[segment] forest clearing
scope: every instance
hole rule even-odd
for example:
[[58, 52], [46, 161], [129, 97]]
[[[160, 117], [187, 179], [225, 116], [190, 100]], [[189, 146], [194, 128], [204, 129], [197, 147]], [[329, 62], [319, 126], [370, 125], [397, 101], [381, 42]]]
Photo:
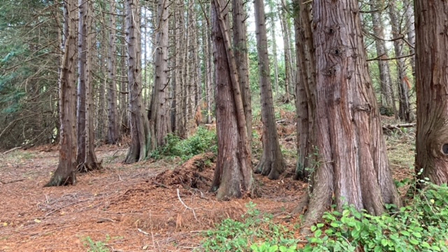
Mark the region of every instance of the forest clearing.
[[[292, 179], [294, 159], [287, 155], [288, 170], [280, 180], [272, 180], [260, 175], [255, 175], [261, 190], [261, 197], [235, 199], [231, 201], [217, 201], [214, 193], [209, 192], [214, 167], [214, 163], [194, 162], [203, 159], [203, 153], [181, 165], [180, 159], [138, 162], [134, 164], [123, 164], [127, 149], [122, 147], [104, 145], [97, 149], [98, 156], [104, 166], [104, 170], [79, 175], [76, 186], [52, 187], [44, 187], [55, 168], [58, 160], [57, 146], [43, 146], [25, 150], [18, 149], [0, 155], [1, 190], [0, 219], [0, 251], [104, 251], [97, 248], [110, 249], [107, 251], [185, 251], [200, 250], [204, 231], [213, 228], [227, 218], [241, 220], [243, 214], [247, 213], [247, 206], [251, 201], [261, 213], [272, 214], [273, 222], [282, 224], [295, 231], [295, 239], [306, 241], [299, 233], [297, 227], [300, 222], [300, 213], [293, 212], [300, 200], [307, 192], [307, 183]], [[396, 180], [412, 177], [412, 165], [414, 156], [413, 129], [405, 132], [398, 130], [388, 137], [388, 151]], [[283, 127], [279, 127], [280, 139], [286, 153], [295, 152], [294, 146], [289, 143], [294, 134], [281, 134], [289, 131]], [[97, 245], [89, 244], [89, 239]], [[175, 169], [180, 172], [173, 173]], [[195, 178], [199, 179], [193, 184]]]

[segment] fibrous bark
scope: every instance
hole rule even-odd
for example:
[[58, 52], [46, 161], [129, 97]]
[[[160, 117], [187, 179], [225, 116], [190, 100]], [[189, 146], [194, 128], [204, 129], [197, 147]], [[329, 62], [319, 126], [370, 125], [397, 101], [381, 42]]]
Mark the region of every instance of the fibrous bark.
[[78, 127], [77, 129], [78, 145], [77, 159], [78, 171], [85, 172], [101, 168], [101, 164], [97, 160], [94, 150], [94, 136], [93, 113], [92, 81], [91, 71], [92, 63], [91, 57], [92, 35], [91, 26], [92, 28], [92, 15], [91, 13], [93, 9], [90, 1], [79, 0], [79, 15], [78, 38], [78, 89], [77, 112], [77, 120]]
[[[417, 115], [417, 126], [416, 147], [417, 151], [416, 160], [416, 172], [422, 178], [428, 178], [432, 182], [439, 185], [448, 183], [448, 90], [448, 38], [446, 13], [448, 12], [448, 3], [444, 1], [437, 1], [415, 0], [416, 26], [416, 59]], [[420, 174], [421, 168], [424, 171]]]
[[317, 74], [316, 79], [316, 108], [314, 120], [316, 131], [315, 138], [313, 142], [317, 153], [314, 158], [315, 170], [312, 176], [310, 200], [305, 218], [305, 226], [312, 224], [320, 218], [325, 211], [334, 203], [339, 211], [345, 204], [352, 205], [359, 210], [364, 209], [371, 214], [377, 215], [385, 212], [385, 204], [400, 205], [400, 200], [392, 178], [387, 158], [378, 109], [374, 92], [367, 68], [366, 55], [364, 48], [357, 0], [337, 1], [314, 0], [313, 5], [313, 20], [315, 27], [313, 33], [314, 44], [316, 51]]
[[271, 179], [278, 179], [280, 174], [287, 168], [280, 148], [276, 127], [274, 109], [274, 104], [272, 94], [272, 85], [270, 79], [270, 75], [269, 60], [267, 48], [267, 35], [265, 19], [264, 0], [255, 0], [255, 10], [256, 30], [259, 72], [260, 78], [261, 103], [263, 130], [262, 143], [263, 141], [263, 154], [259, 163], [256, 169], [256, 172], [267, 176]]
[[76, 0], [69, 0], [64, 2], [64, 25], [63, 52], [61, 63], [61, 68], [59, 80], [59, 99], [60, 135], [59, 164], [52, 177], [46, 186], [59, 186], [72, 184], [76, 184], [76, 107], [76, 82], [75, 74], [77, 58], [76, 49], [76, 35], [77, 7]]
[[158, 0], [158, 7], [157, 22], [158, 20], [156, 39], [155, 66], [155, 76], [152, 97], [149, 114], [149, 120], [152, 134], [155, 136], [152, 138], [151, 149], [154, 149], [165, 144], [165, 139], [171, 128], [170, 123], [171, 118], [169, 113], [170, 109], [169, 103], [168, 62], [168, 56], [169, 14], [169, 1], [165, 0]]
[[247, 140], [247, 130], [243, 105], [234, 56], [232, 51], [229, 33], [227, 28], [226, 17], [227, 10], [222, 7], [226, 5], [219, 0], [214, 0], [212, 3], [212, 36], [214, 48], [215, 77], [216, 85], [216, 102], [218, 149], [218, 158], [213, 182], [212, 186], [212, 190], [217, 190], [217, 195], [218, 199], [225, 199], [242, 197], [243, 195], [252, 191], [253, 187], [252, 170], [251, 166], [249, 146]]
[[149, 151], [150, 137], [147, 117], [143, 107], [143, 104], [141, 94], [142, 87], [141, 64], [141, 56], [139, 24], [139, 17], [138, 13], [139, 7], [139, 0], [125, 0], [126, 20], [126, 35], [127, 53], [129, 98], [130, 124], [131, 144], [124, 163], [132, 163], [146, 159]]

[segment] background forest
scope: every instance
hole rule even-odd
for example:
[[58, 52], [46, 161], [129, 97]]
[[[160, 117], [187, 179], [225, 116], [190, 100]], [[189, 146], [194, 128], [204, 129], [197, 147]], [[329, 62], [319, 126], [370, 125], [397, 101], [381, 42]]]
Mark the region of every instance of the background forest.
[[[368, 0], [324, 1], [287, 0], [211, 1], [68, 0], [60, 1], [28, 0], [14, 1], [4, 0], [0, 7], [0, 157], [5, 158], [0, 185], [18, 193], [9, 195], [1, 215], [0, 249], [28, 249], [32, 235], [20, 242], [10, 232], [16, 230], [53, 236], [57, 232], [79, 236], [82, 244], [66, 245], [69, 251], [87, 247], [92, 251], [106, 251], [114, 247], [130, 248], [140, 235], [145, 235], [132, 250], [227, 251], [445, 251], [447, 244], [446, 238], [448, 161], [447, 100], [445, 96], [448, 38], [442, 24], [446, 2]], [[74, 223], [64, 219], [68, 211], [78, 224], [87, 210], [94, 215], [82, 221], [82, 226], [118, 234], [96, 242], [86, 229], [67, 231], [65, 224]], [[43, 164], [35, 153], [56, 147], [60, 154], [46, 158], [50, 165]], [[25, 200], [34, 205], [15, 216], [10, 207], [26, 206]], [[25, 188], [35, 194], [26, 200], [16, 197]], [[42, 222], [49, 226], [64, 223], [59, 231], [49, 231]], [[212, 228], [196, 237], [186, 232]], [[172, 204], [170, 198], [181, 204], [182, 212]], [[45, 251], [48, 241], [41, 237], [40, 244]], [[46, 188], [63, 185], [77, 185], [72, 187]], [[174, 242], [165, 242], [173, 235], [177, 237]], [[108, 229], [96, 225], [108, 222]], [[127, 236], [126, 232], [139, 231]]]
[[[58, 142], [59, 133], [58, 100], [58, 70], [60, 65], [63, 18], [62, 3], [53, 1], [3, 1], [1, 8], [1, 76], [0, 89], [1, 122], [0, 147], [4, 150], [19, 146], [27, 147]], [[181, 137], [186, 137], [195, 124], [194, 118], [197, 110], [201, 112], [200, 123], [212, 123], [214, 116], [213, 102], [214, 98], [210, 17], [210, 3], [182, 2], [171, 2], [168, 26], [168, 73], [169, 78], [168, 99], [173, 117], [173, 131]], [[407, 1], [392, 3], [379, 1], [361, 2], [363, 31], [370, 71], [382, 114], [411, 122], [415, 108], [415, 96], [413, 86], [415, 32], [413, 26], [413, 7]], [[126, 60], [124, 1], [92, 1], [92, 25], [90, 33], [92, 43], [89, 49], [92, 59], [90, 72], [93, 86], [94, 122], [96, 144], [117, 142], [118, 137], [129, 135], [128, 86], [128, 68]], [[293, 103], [297, 78], [294, 27], [295, 12], [293, 3], [282, 1], [267, 1], [265, 6], [270, 62], [270, 76], [276, 101]], [[140, 3], [141, 37], [142, 99], [148, 111], [154, 84], [157, 19], [157, 2], [143, 1]], [[249, 82], [253, 99], [252, 106], [259, 107], [260, 91], [253, 8], [252, 3], [245, 3], [248, 31], [247, 48], [249, 68]], [[111, 106], [115, 107], [117, 113], [114, 117], [118, 132], [116, 137], [108, 138], [109, 124], [108, 116], [115, 110]]]

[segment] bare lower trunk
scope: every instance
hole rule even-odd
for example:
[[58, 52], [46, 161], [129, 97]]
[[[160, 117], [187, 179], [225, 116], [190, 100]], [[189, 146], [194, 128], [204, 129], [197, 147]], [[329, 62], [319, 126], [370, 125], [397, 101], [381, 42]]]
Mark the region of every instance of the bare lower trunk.
[[[416, 66], [417, 108], [417, 129], [416, 146], [417, 150], [416, 161], [416, 172], [422, 178], [428, 178], [432, 182], [439, 185], [448, 183], [448, 100], [447, 96], [448, 80], [448, 38], [446, 35], [446, 14], [448, 11], [448, 4], [443, 1], [429, 1], [417, 0], [415, 3], [417, 41], [416, 42], [416, 55], [417, 59]], [[421, 168], [424, 171], [420, 174]]]
[[398, 117], [402, 120], [408, 122], [412, 122], [414, 119], [414, 115], [411, 108], [410, 101], [409, 92], [411, 88], [410, 82], [406, 74], [406, 65], [405, 58], [401, 58], [404, 55], [403, 50], [404, 48], [402, 39], [397, 39], [404, 35], [399, 32], [401, 32], [400, 21], [398, 17], [398, 13], [396, 5], [394, 2], [389, 2], [389, 14], [391, 22], [392, 28], [392, 33], [394, 40], [394, 47], [395, 55], [398, 59], [397, 60], [397, 66], [398, 74], [397, 79], [399, 100], [399, 104]]
[[303, 0], [299, 0], [294, 3], [299, 9], [299, 14], [295, 21], [296, 30], [297, 70], [296, 100], [297, 122], [297, 143], [298, 157], [295, 178], [308, 182], [313, 168], [310, 161], [314, 152], [311, 144], [313, 140], [313, 119], [315, 108], [315, 97], [314, 93], [316, 78], [315, 80], [316, 72], [315, 67], [314, 47], [311, 28], [310, 15], [311, 10], [309, 4], [304, 4]]
[[316, 114], [314, 118], [316, 130], [314, 143], [317, 153], [313, 161], [317, 164], [312, 179], [310, 200], [305, 218], [305, 226], [313, 224], [330, 208], [334, 201], [339, 211], [345, 204], [352, 205], [359, 210], [364, 209], [371, 214], [377, 215], [383, 213], [385, 209], [385, 204], [400, 205], [400, 199], [393, 182], [388, 162], [376, 100], [368, 72], [359, 17], [358, 2], [354, 0], [332, 2], [316, 0], [313, 4], [313, 16], [315, 27], [313, 34], [318, 72], [316, 79]]
[[149, 151], [150, 138], [149, 127], [146, 114], [144, 110], [141, 94], [142, 87], [141, 66], [140, 59], [141, 55], [139, 26], [138, 9], [139, 9], [138, 0], [125, 0], [127, 34], [126, 39], [128, 54], [127, 52], [128, 68], [129, 102], [131, 142], [130, 147], [124, 162], [127, 163], [132, 163], [146, 159]]
[[274, 109], [274, 104], [272, 94], [272, 85], [270, 79], [270, 75], [269, 60], [267, 48], [267, 35], [265, 19], [264, 0], [255, 0], [255, 14], [256, 26], [257, 48], [259, 61], [260, 89], [261, 90], [263, 133], [263, 154], [259, 163], [256, 169], [256, 172], [267, 176], [271, 179], [278, 179], [280, 174], [286, 169], [286, 165], [282, 155], [279, 143], [275, 120]]
[[59, 163], [57, 168], [52, 177], [46, 186], [58, 186], [76, 184], [76, 125], [76, 83], [74, 74], [76, 69], [76, 33], [77, 7], [76, 0], [69, 0], [64, 3], [64, 33], [65, 37], [63, 45], [64, 54], [62, 55], [61, 66], [59, 81], [59, 106], [60, 128], [60, 138]]
[[[238, 198], [252, 191], [253, 187], [252, 170], [251, 166], [249, 146], [247, 140], [247, 131], [242, 100], [234, 56], [231, 47], [229, 32], [226, 22], [226, 11], [220, 6], [226, 6], [219, 0], [212, 1], [212, 33], [214, 48], [214, 53], [216, 88], [218, 151], [218, 159], [212, 186], [212, 190], [217, 190], [217, 198], [220, 199]], [[229, 107], [229, 103], [234, 105]]]

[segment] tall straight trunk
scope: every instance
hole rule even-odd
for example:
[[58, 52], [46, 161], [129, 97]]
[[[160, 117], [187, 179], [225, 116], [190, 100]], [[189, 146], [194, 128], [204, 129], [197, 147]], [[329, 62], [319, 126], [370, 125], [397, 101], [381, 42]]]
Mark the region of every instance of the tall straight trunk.
[[283, 54], [284, 58], [285, 76], [285, 98], [286, 102], [290, 102], [290, 95], [292, 92], [291, 85], [294, 81], [292, 66], [292, 60], [291, 39], [290, 41], [291, 35], [289, 18], [287, 10], [289, 4], [284, 0], [282, 0], [282, 5], [279, 12], [279, 18], [281, 23], [281, 27], [283, 43], [284, 47]]
[[314, 117], [315, 137], [313, 144], [318, 152], [313, 161], [316, 165], [311, 182], [311, 193], [305, 220], [305, 226], [313, 224], [334, 204], [339, 211], [345, 204], [352, 205], [359, 210], [364, 209], [372, 215], [383, 214], [386, 204], [400, 205], [400, 199], [392, 178], [388, 162], [379, 113], [374, 92], [368, 72], [360, 22], [358, 0], [337, 1], [315, 0], [312, 7], [314, 28], [313, 36], [316, 53], [317, 72], [316, 81], [316, 113]]
[[129, 103], [128, 99], [129, 95], [128, 84], [127, 48], [126, 39], [126, 13], [123, 4], [117, 7], [117, 16], [120, 29], [120, 34], [117, 35], [117, 39], [119, 43], [119, 49], [117, 50], [119, 53], [119, 64], [117, 61], [117, 72], [119, 72], [119, 78], [116, 79], [119, 80], [118, 86], [119, 88], [119, 128], [120, 134], [128, 135], [130, 132], [129, 107]]
[[221, 0], [214, 0], [211, 5], [212, 35], [214, 50], [214, 54], [216, 89], [218, 152], [217, 164], [211, 190], [217, 190], [217, 195], [218, 199], [238, 198], [247, 193], [251, 193], [253, 186], [253, 182], [249, 144], [247, 140], [247, 131], [243, 104], [235, 60], [231, 44], [229, 33], [227, 26], [227, 10], [221, 6], [225, 6], [225, 2]]
[[415, 119], [413, 113], [411, 109], [409, 93], [410, 89], [408, 79], [406, 73], [406, 62], [404, 58], [403, 47], [403, 40], [398, 38], [403, 35], [399, 32], [401, 31], [401, 26], [400, 21], [398, 17], [398, 11], [395, 2], [390, 1], [389, 4], [389, 15], [392, 28], [392, 33], [394, 40], [394, 49], [397, 65], [397, 70], [398, 74], [397, 79], [398, 86], [399, 104], [398, 117], [402, 120], [407, 122], [411, 122]]
[[76, 148], [77, 144], [76, 133], [76, 80], [75, 75], [77, 58], [76, 49], [76, 41], [77, 31], [76, 27], [77, 17], [77, 5], [76, 0], [68, 0], [64, 2], [64, 17], [63, 52], [60, 69], [60, 75], [58, 80], [59, 88], [59, 104], [60, 136], [59, 163], [57, 168], [52, 177], [46, 186], [59, 186], [72, 184], [76, 184]]
[[[403, 0], [404, 4], [405, 11], [406, 27], [407, 34], [406, 38], [408, 43], [409, 50], [409, 54], [413, 55], [414, 53], [415, 55], [416, 36], [415, 21], [414, 6], [414, 2], [416, 1], [408, 0]], [[416, 58], [417, 57], [413, 56], [411, 58], [411, 62], [412, 72], [415, 77], [416, 73]]]
[[[373, 28], [373, 31], [376, 38], [375, 40], [375, 44], [377, 55], [380, 59], [384, 59], [388, 58], [388, 55], [385, 41], [384, 30], [384, 23], [382, 19], [381, 12], [378, 11], [384, 7], [375, 0], [370, 0], [370, 4]], [[380, 75], [381, 89], [381, 98], [382, 106], [384, 106], [388, 109], [391, 109], [395, 116], [397, 115], [393, 89], [389, 65], [389, 61], [385, 60], [378, 60], [378, 66]]]
[[311, 160], [314, 152], [312, 146], [314, 131], [313, 118], [316, 110], [315, 105], [316, 68], [315, 51], [313, 41], [311, 25], [311, 5], [303, 0], [297, 0], [293, 3], [297, 14], [295, 19], [295, 23], [296, 30], [295, 35], [297, 68], [296, 87], [296, 97], [297, 125], [297, 145], [298, 157], [296, 170], [294, 178], [309, 182], [312, 166]]
[[[447, 23], [446, 14], [448, 11], [448, 3], [445, 1], [439, 1], [415, 0], [416, 26], [416, 77], [417, 99], [417, 125], [416, 148], [417, 152], [416, 159], [416, 173], [422, 178], [428, 178], [432, 182], [439, 185], [448, 183], [448, 100], [447, 96], [448, 82], [448, 39], [446, 27]], [[419, 172], [423, 169], [422, 173]]]
[[248, 141], [252, 143], [252, 119], [251, 96], [250, 89], [249, 76], [247, 40], [247, 29], [245, 21], [247, 15], [245, 9], [244, 4], [242, 0], [233, 0], [232, 3], [233, 31], [233, 38], [234, 52], [235, 60], [238, 66], [238, 74], [244, 109], [246, 121], [246, 125], [248, 136]]
[[[278, 68], [277, 49], [277, 41], [276, 43], [277, 36], [275, 30], [275, 16], [271, 14], [269, 17], [270, 17], [271, 26], [272, 46], [272, 60], [274, 68], [274, 79], [273, 77], [274, 83], [275, 94], [277, 98], [279, 95], [279, 87]], [[275, 10], [271, 9], [271, 13]], [[265, 24], [263, 25], [266, 25], [266, 21], [264, 22]], [[270, 77], [270, 72], [269, 75]]]
[[106, 143], [111, 144], [115, 144], [119, 141], [120, 137], [119, 131], [117, 105], [117, 96], [116, 92], [117, 88], [116, 75], [117, 71], [116, 60], [116, 16], [116, 9], [115, 0], [110, 0], [109, 3], [110, 7], [109, 14], [109, 24], [111, 28], [109, 32], [109, 37], [107, 55], [107, 86], [108, 120], [107, 126], [108, 124], [107, 138]]
[[185, 37], [184, 10], [183, 12], [184, 5], [183, 1], [178, 0], [177, 2], [175, 13], [175, 18], [172, 19], [175, 20], [174, 38], [175, 36], [175, 51], [174, 60], [175, 64], [174, 89], [174, 94], [175, 94], [173, 103], [175, 114], [174, 125], [174, 129], [177, 135], [181, 137], [186, 137], [186, 126], [185, 122], [186, 114], [186, 106], [185, 101], [186, 99], [184, 94], [185, 80], [184, 74], [185, 68], [184, 56], [186, 52], [185, 45]]
[[139, 27], [139, 16], [138, 12], [139, 8], [139, 0], [125, 0], [126, 23], [126, 37], [127, 51], [129, 98], [130, 123], [131, 144], [124, 163], [132, 163], [146, 159], [148, 154], [150, 141], [149, 126], [146, 114], [144, 110], [141, 93], [142, 93], [141, 59], [140, 36]]
[[152, 139], [151, 148], [154, 149], [159, 146], [165, 145], [165, 139], [170, 131], [170, 119], [169, 110], [170, 112], [169, 96], [168, 73], [169, 75], [168, 64], [168, 46], [169, 24], [169, 8], [170, 2], [166, 0], [159, 0], [158, 3], [156, 44], [155, 61], [155, 74], [154, 85], [149, 115], [149, 119], [151, 130], [155, 135]]
[[78, 127], [77, 129], [78, 143], [77, 162], [79, 171], [85, 172], [101, 168], [101, 164], [97, 160], [94, 150], [93, 100], [92, 87], [92, 63], [91, 54], [93, 37], [92, 34], [92, 13], [93, 9], [90, 1], [79, 0], [79, 15], [78, 38], [78, 89], [77, 112]]
[[211, 60], [212, 56], [211, 51], [211, 46], [210, 29], [210, 25], [207, 20], [207, 27], [203, 33], [203, 44], [204, 42], [203, 51], [204, 76], [205, 99], [206, 121], [207, 125], [212, 123], [212, 109], [211, 102], [213, 98], [211, 94], [212, 84], [212, 64]]
[[272, 94], [272, 87], [270, 79], [270, 75], [269, 58], [267, 48], [267, 34], [265, 21], [264, 0], [255, 0], [254, 4], [255, 8], [256, 33], [257, 41], [257, 49], [258, 53], [261, 97], [263, 132], [262, 140], [263, 144], [263, 155], [256, 169], [256, 172], [267, 176], [271, 179], [278, 179], [280, 174], [287, 168], [281, 152], [277, 132], [274, 111], [274, 104]]

